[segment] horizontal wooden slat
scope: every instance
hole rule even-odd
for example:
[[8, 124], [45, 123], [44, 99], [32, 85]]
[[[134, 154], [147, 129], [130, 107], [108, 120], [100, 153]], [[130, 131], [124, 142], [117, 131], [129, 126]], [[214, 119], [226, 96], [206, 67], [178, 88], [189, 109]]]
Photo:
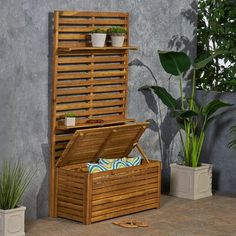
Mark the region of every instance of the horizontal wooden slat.
[[103, 220], [112, 218], [125, 215], [146, 210], [149, 209], [156, 208], [157, 206], [156, 202], [151, 204], [144, 205], [133, 207], [135, 208], [125, 209], [121, 211], [113, 212], [108, 213], [104, 215], [93, 217], [92, 218], [92, 222], [100, 221]]
[[[105, 109], [106, 108], [102, 109], [94, 110], [88, 111], [90, 110], [86, 111], [73, 111], [76, 115], [77, 117], [92, 116], [102, 115], [109, 114], [113, 114], [120, 113], [124, 112], [124, 109], [123, 108]], [[58, 118], [64, 118], [64, 116], [65, 114], [61, 112], [62, 113], [57, 113], [56, 116]], [[57, 141], [61, 141], [65, 139], [60, 139]]]
[[[114, 190], [122, 189], [130, 187], [148, 184], [153, 183], [157, 183], [158, 179], [158, 173], [152, 173], [154, 174], [150, 174], [147, 176], [142, 176], [130, 177], [130, 179], [126, 178], [114, 181], [115, 182], [106, 181], [111, 183], [110, 184], [106, 183], [105, 183], [102, 185], [101, 184], [99, 189], [98, 187], [100, 186], [96, 185], [94, 186], [93, 195], [99, 194], [107, 192], [116, 191]], [[102, 187], [101, 189], [101, 185]], [[108, 185], [105, 185], [106, 184]]]
[[75, 204], [79, 206], [83, 206], [83, 201], [79, 199], [76, 199], [71, 196], [72, 197], [69, 197], [58, 195], [58, 200], [62, 202], [65, 202]]
[[58, 209], [56, 210], [58, 210], [58, 214], [63, 213], [64, 213], [76, 216], [81, 217], [83, 216], [83, 212], [76, 210], [74, 210], [72, 209], [59, 206], [58, 205]]
[[110, 70], [114, 69], [118, 70], [120, 69], [124, 69], [128, 66], [124, 64], [116, 64], [106, 63], [108, 64], [104, 64], [86, 65], [82, 65], [84, 66], [78, 65], [70, 65], [58, 66], [58, 72], [74, 71], [78, 71], [97, 70]]
[[62, 196], [63, 197], [70, 197], [74, 199], [83, 201], [83, 199], [84, 199], [82, 194], [79, 194], [68, 191], [65, 190], [60, 188], [59, 190], [58, 188], [58, 197]]
[[85, 101], [94, 100], [92, 101], [101, 100], [114, 99], [125, 98], [125, 94], [123, 93], [116, 93], [112, 94], [112, 93], [110, 94], [96, 94], [90, 95], [72, 96], [66, 96], [68, 97], [62, 96], [64, 97], [60, 96], [59, 95], [56, 99], [57, 104], [58, 103], [64, 102], [76, 102]]
[[[113, 196], [109, 197], [109, 201], [112, 202], [113, 202], [126, 199], [133, 198], [140, 196], [143, 196], [143, 192], [141, 191], [134, 191], [134, 192], [127, 194], [120, 195], [116, 196]], [[93, 205], [98, 205], [107, 203], [107, 198], [101, 198], [103, 199], [93, 200]], [[152, 188], [154, 189], [147, 189], [145, 190], [145, 194], [152, 194], [157, 193], [157, 188]]]
[[[154, 167], [147, 168], [145, 165], [146, 164], [140, 164], [142, 165], [131, 167], [130, 167], [127, 169], [116, 171], [115, 173], [111, 174], [108, 177], [104, 174], [106, 173], [93, 174], [94, 176], [94, 188], [96, 188], [102, 184], [102, 185], [108, 183], [112, 184], [112, 182], [117, 180], [119, 181], [124, 178], [125, 179], [127, 179], [131, 177], [136, 178], [136, 176], [144, 176], [145, 174], [145, 177], [153, 174], [154, 173], [158, 173], [158, 170], [156, 166]], [[101, 175], [98, 177], [96, 177], [96, 175]], [[138, 167], [140, 168], [137, 168]]]
[[59, 57], [58, 59], [58, 63], [61, 64], [65, 64], [82, 63], [88, 63], [105, 62], [124, 62], [126, 58], [124, 54], [124, 56], [120, 55], [122, 56], [115, 56], [91, 57]]
[[97, 205], [93, 205], [92, 208], [93, 211], [96, 211], [104, 209], [109, 209], [116, 206], [128, 205], [132, 205], [133, 203], [142, 201], [150, 199], [156, 199], [157, 202], [158, 200], [158, 193], [152, 193], [152, 194], [137, 196], [139, 197], [134, 197], [121, 200], [115, 201], [109, 202], [111, 201], [106, 201], [108, 202], [103, 204]]
[[79, 205], [71, 203], [66, 202], [59, 200], [58, 199], [57, 203], [59, 207], [62, 207], [78, 211], [82, 211], [83, 209], [83, 205]]
[[71, 53], [74, 51], [78, 51], [85, 52], [89, 51], [94, 54], [95, 53], [99, 51], [106, 52], [104, 51], [108, 51], [110, 53], [117, 53], [120, 51], [132, 50], [136, 50], [139, 48], [135, 46], [128, 46], [126, 41], [124, 41], [124, 46], [120, 47], [104, 46], [106, 47], [93, 47], [89, 45], [88, 46], [86, 42], [78, 42], [77, 45], [73, 46], [64, 45], [64, 43], [59, 43], [58, 51], [59, 53], [60, 54], [64, 52]]
[[56, 108], [57, 111], [68, 110], [76, 109], [87, 108], [105, 107], [107, 107], [120, 106], [125, 104], [124, 101], [104, 101], [102, 102], [91, 102], [85, 103], [69, 104], [61, 105], [57, 105]]
[[93, 17], [113, 17], [111, 18], [120, 17], [128, 17], [128, 13], [120, 12], [98, 12], [86, 11], [59, 11], [59, 16], [62, 17]]
[[59, 40], [85, 40], [89, 38], [91, 37], [87, 34], [74, 34], [72, 33], [68, 34], [70, 33], [66, 33], [62, 34], [62, 33], [58, 35]]
[[123, 210], [127, 210], [128, 209], [137, 207], [151, 204], [154, 204], [158, 201], [155, 198], [154, 199], [150, 199], [137, 202], [133, 202], [132, 204], [127, 204], [119, 206], [108, 208], [110, 209], [99, 210], [94, 212], [93, 210], [92, 213], [92, 217], [100, 216], [101, 215], [108, 214], [112, 212], [118, 212]]
[[118, 19], [88, 19], [70, 18], [60, 18], [59, 21], [59, 25], [63, 24], [66, 25], [66, 24], [73, 25], [126, 25], [127, 23], [127, 21], [126, 20]]
[[149, 189], [153, 189], [153, 190], [157, 189], [157, 183], [152, 183], [154, 184], [151, 184], [147, 186], [138, 186], [132, 187], [128, 189], [124, 189], [110, 192], [104, 193], [103, 194], [93, 195], [92, 198], [93, 200], [97, 200], [106, 198], [110, 198], [110, 197], [123, 195], [132, 193], [136, 191], [138, 192], [139, 191], [143, 193], [144, 195], [145, 193], [145, 191]]
[[126, 80], [124, 79], [110, 79], [106, 80], [92, 80], [80, 81], [76, 80], [70, 81], [59, 81], [57, 84], [57, 86], [58, 88], [63, 87], [74, 87], [83, 86], [100, 85], [108, 85], [119, 84], [126, 83]]
[[63, 79], [63, 80], [67, 79], [84, 78], [88, 78], [92, 77], [95, 78], [112, 77], [125, 76], [126, 74], [126, 72], [124, 71], [114, 71], [110, 72], [100, 72], [82, 73], [61, 73], [56, 75], [57, 79]]
[[67, 178], [69, 179], [74, 177], [74, 179], [75, 177], [77, 181], [76, 182], [84, 183], [84, 173], [78, 172], [79, 171], [64, 170], [63, 168], [59, 168], [58, 172], [58, 176], [63, 178]]
[[76, 182], [76, 179], [75, 178], [71, 179], [73, 178], [63, 178], [59, 176], [58, 178], [58, 182], [62, 184], [64, 186], [70, 186], [76, 188], [83, 189], [84, 187], [84, 183], [82, 183]]
[[76, 221], [83, 222], [83, 218], [82, 216], [74, 215], [70, 214], [72, 213], [66, 213], [62, 211], [59, 209], [57, 214], [58, 216], [59, 217], [69, 219]]
[[77, 194], [83, 194], [83, 189], [77, 188], [71, 186], [67, 186], [69, 185], [63, 183], [62, 185], [62, 183], [58, 183], [58, 189], [63, 189], [61, 190], [66, 189], [66, 191]]
[[126, 89], [126, 86], [120, 85], [119, 86], [115, 86], [109, 87], [111, 86], [103, 87], [94, 87], [90, 88], [76, 89], [58, 89], [57, 91], [57, 95], [63, 95], [76, 94], [80, 94], [95, 93], [110, 92], [121, 91]]

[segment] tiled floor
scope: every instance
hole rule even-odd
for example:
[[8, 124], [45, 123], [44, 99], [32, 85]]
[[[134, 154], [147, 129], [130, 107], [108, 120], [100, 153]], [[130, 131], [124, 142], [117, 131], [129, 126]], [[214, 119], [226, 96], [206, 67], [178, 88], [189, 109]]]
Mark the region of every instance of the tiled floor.
[[[27, 236], [127, 236], [207, 236], [236, 236], [236, 198], [225, 197], [221, 196], [216, 196], [194, 201], [166, 196], [162, 196], [162, 205], [160, 210], [151, 210], [132, 215], [139, 219], [143, 219], [149, 223], [149, 227], [147, 228], [127, 229], [116, 226], [111, 223], [115, 220], [114, 219], [92, 224], [93, 225], [83, 225], [79, 223], [62, 219], [48, 218], [41, 219], [28, 223], [26, 231], [27, 231]], [[131, 216], [125, 216], [117, 219], [129, 218]]]

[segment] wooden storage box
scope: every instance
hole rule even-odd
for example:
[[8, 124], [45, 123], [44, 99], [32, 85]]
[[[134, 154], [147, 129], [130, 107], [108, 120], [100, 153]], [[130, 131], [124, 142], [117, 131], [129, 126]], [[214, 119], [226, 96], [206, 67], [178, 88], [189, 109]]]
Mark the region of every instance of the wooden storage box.
[[[78, 130], [77, 129], [57, 163], [56, 174], [56, 198], [55, 207], [57, 216], [82, 222], [86, 224], [145, 210], [160, 207], [160, 179], [161, 165], [159, 161], [149, 161], [141, 148], [137, 143], [139, 139], [146, 127], [148, 123], [136, 123], [109, 127]], [[118, 158], [127, 156], [136, 145], [144, 158], [140, 166], [128, 167], [120, 169], [95, 173], [88, 173], [86, 166], [86, 162], [95, 162], [99, 157], [108, 158]]]

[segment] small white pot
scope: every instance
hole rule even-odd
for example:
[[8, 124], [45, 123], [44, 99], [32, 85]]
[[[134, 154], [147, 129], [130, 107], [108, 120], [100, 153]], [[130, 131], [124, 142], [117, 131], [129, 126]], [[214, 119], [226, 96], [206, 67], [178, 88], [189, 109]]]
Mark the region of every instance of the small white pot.
[[65, 117], [65, 125], [68, 126], [75, 126], [76, 122], [76, 118], [74, 117]]
[[1, 210], [0, 208], [0, 235], [3, 236], [24, 236], [25, 234], [25, 213], [26, 207], [22, 207], [24, 206], [18, 208], [7, 210]]
[[124, 42], [125, 36], [123, 35], [111, 35], [112, 45], [114, 47], [122, 47]]
[[171, 164], [170, 166], [171, 170], [170, 191], [170, 195], [182, 198], [190, 199], [194, 200], [206, 197], [212, 196], [212, 165], [208, 164], [203, 164], [199, 167], [190, 167], [182, 165], [175, 164]]
[[92, 42], [92, 46], [95, 47], [103, 47], [105, 46], [106, 34], [102, 33], [92, 33], [91, 36]]

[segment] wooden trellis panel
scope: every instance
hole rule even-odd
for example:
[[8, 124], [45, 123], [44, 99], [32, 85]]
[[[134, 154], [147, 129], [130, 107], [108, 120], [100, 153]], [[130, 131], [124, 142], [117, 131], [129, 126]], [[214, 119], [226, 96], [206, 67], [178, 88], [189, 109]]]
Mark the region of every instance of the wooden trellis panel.
[[94, 119], [102, 119], [105, 124], [114, 124], [127, 121], [126, 115], [128, 72], [128, 49], [135, 49], [128, 46], [129, 39], [129, 35], [127, 34], [123, 48], [111, 48], [109, 38], [105, 48], [92, 48], [89, 32], [97, 27], [107, 28], [113, 26], [122, 26], [128, 31], [128, 13], [106, 12], [89, 12], [67, 11], [54, 11], [54, 31], [52, 81], [52, 98], [51, 155], [52, 153], [51, 166], [50, 209], [50, 215], [54, 217], [55, 213], [54, 205], [55, 199], [55, 164], [56, 160], [62, 153], [75, 130], [66, 128], [62, 124], [65, 112], [74, 112], [77, 116], [77, 128], [84, 128], [96, 125], [85, 123], [89, 120]]

